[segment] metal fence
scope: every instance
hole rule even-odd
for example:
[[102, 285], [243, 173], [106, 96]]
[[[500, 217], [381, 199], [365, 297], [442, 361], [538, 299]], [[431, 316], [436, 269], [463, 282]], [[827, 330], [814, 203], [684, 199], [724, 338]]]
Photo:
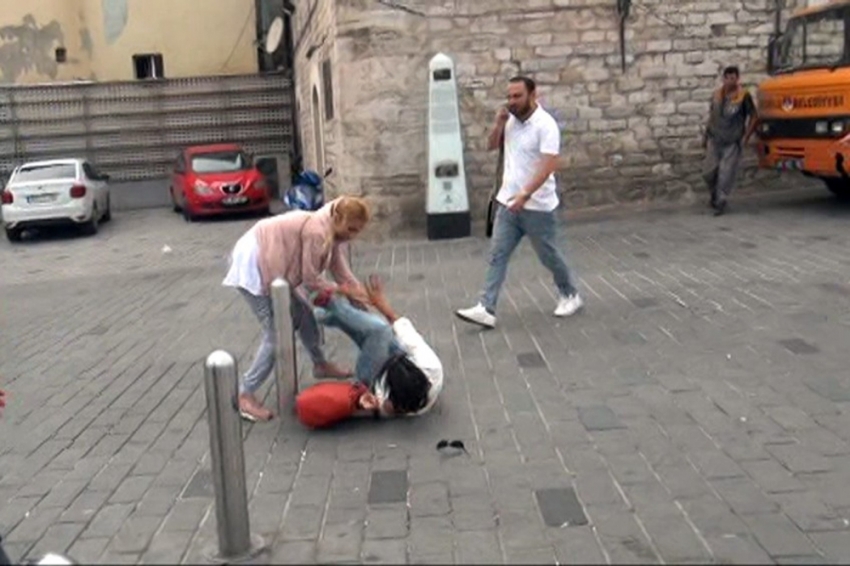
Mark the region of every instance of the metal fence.
[[237, 142], [256, 155], [285, 157], [292, 148], [292, 81], [286, 74], [265, 74], [187, 78], [146, 81], [99, 83], [94, 82], [25, 86], [0, 87], [0, 177], [24, 161], [69, 157], [84, 157], [117, 180], [139, 180], [163, 177], [168, 174], [180, 149], [188, 145], [225, 142]]

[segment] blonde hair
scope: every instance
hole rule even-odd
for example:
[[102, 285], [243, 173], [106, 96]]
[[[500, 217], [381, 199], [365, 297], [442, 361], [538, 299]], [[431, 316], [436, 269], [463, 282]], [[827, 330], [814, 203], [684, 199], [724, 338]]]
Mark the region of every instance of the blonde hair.
[[367, 225], [371, 218], [371, 211], [367, 202], [363, 199], [359, 197], [349, 196], [342, 196], [337, 199], [334, 205], [333, 214], [335, 223], [341, 222], [346, 226], [353, 222], [360, 222]]

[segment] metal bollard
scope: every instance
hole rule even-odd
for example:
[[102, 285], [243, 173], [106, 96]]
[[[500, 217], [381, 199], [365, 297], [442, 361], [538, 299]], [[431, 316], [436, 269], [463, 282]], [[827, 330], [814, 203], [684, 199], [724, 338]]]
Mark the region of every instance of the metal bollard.
[[278, 277], [272, 283], [271, 288], [276, 336], [276, 362], [275, 366], [278, 402], [278, 414], [282, 415], [298, 393], [298, 379], [295, 340], [291, 312], [291, 293], [289, 283]]
[[218, 536], [218, 554], [210, 552], [209, 557], [212, 561], [230, 563], [251, 558], [263, 551], [263, 541], [258, 537], [251, 538], [249, 520], [241, 421], [238, 411], [238, 375], [236, 362], [232, 355], [222, 350], [216, 350], [207, 357], [205, 364], [205, 386], [211, 455], [211, 465], [215, 494], [215, 506]]

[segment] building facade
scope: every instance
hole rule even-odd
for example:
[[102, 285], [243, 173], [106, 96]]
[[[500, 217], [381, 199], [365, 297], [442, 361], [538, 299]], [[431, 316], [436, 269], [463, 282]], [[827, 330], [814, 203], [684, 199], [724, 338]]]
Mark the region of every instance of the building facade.
[[39, 0], [33, 2], [11, 1], [0, 2], [0, 84], [30, 84], [90, 80], [102, 82], [165, 77], [169, 78], [256, 73], [258, 68], [256, 0], [207, 0], [201, 4], [192, 0]]
[[[624, 24], [625, 70], [622, 66], [618, 0], [317, 0], [299, 3], [293, 20], [295, 81], [305, 162], [314, 167], [334, 166], [336, 172], [329, 183], [337, 191], [366, 195], [375, 202], [380, 217], [391, 225], [423, 222], [427, 177], [428, 60], [440, 51], [452, 57], [456, 66], [468, 185], [473, 216], [481, 218], [494, 182], [496, 155], [485, 151], [487, 133], [499, 104], [503, 103], [507, 78], [520, 72], [537, 80], [543, 104], [564, 127], [563, 164], [560, 179], [567, 206], [588, 206], [618, 202], [694, 199], [704, 189], [699, 180], [702, 130], [710, 97], [724, 65], [740, 65], [745, 83], [752, 89], [764, 74], [768, 38], [777, 28], [777, 0], [634, 0]], [[781, 20], [798, 7], [815, 2], [784, 0]]]

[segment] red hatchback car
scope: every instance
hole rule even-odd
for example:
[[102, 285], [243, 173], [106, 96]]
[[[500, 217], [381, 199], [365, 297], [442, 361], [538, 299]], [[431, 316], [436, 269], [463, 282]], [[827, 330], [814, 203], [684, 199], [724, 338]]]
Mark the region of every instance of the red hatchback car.
[[181, 212], [188, 222], [198, 217], [239, 212], [269, 213], [270, 197], [264, 176], [255, 166], [250, 156], [237, 143], [187, 147], [178, 157], [171, 177], [170, 192], [174, 212]]

